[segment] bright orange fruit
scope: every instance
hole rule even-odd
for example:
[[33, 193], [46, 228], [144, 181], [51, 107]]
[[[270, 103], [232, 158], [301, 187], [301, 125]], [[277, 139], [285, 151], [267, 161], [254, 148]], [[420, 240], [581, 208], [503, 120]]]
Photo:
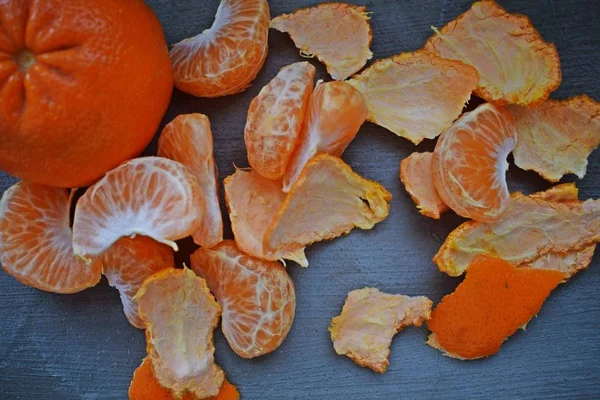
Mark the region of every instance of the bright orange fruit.
[[466, 113], [441, 135], [436, 145], [432, 162], [433, 180], [438, 193], [445, 204], [461, 216], [484, 222], [491, 222], [499, 219], [510, 199], [505, 173], [508, 168], [507, 156], [515, 147], [517, 138], [512, 115], [506, 109], [489, 104], [482, 104], [473, 111]]
[[268, 50], [269, 8], [267, 0], [221, 0], [213, 25], [198, 35], [184, 40], [174, 45], [170, 52], [176, 88], [199, 97], [218, 97], [241, 92], [247, 88], [263, 66]]
[[76, 208], [73, 226], [73, 247], [75, 254], [82, 256], [98, 255], [123, 236], [143, 235], [170, 246], [177, 251], [177, 246], [174, 241], [188, 236], [199, 229], [205, 208], [201, 188], [196, 178], [181, 163], [160, 157], [145, 157], [131, 160], [106, 174], [104, 178], [88, 189], [80, 199]]
[[202, 191], [205, 206], [204, 215], [200, 228], [192, 236], [195, 243], [204, 247], [213, 247], [223, 240], [223, 223], [219, 201], [218, 184], [218, 172], [213, 152], [213, 139], [209, 118], [202, 114], [189, 114], [178, 116], [163, 129], [158, 142], [158, 156], [168, 158], [180, 162], [196, 177]]
[[283, 178], [283, 191], [288, 192], [297, 179], [307, 162], [317, 154], [324, 153], [340, 157], [346, 148], [356, 135], [364, 122], [367, 115], [367, 106], [362, 95], [348, 83], [335, 81], [318, 84], [310, 97], [306, 113], [304, 124], [300, 133], [299, 141], [291, 157]]
[[70, 208], [69, 193], [64, 189], [52, 187], [20, 181], [5, 191], [0, 202], [0, 262], [4, 270], [21, 282], [41, 290], [58, 293], [74, 293], [96, 285], [101, 277], [102, 264], [100, 259], [95, 258], [91, 259], [89, 265], [73, 254], [72, 233], [69, 223]]
[[247, 255], [238, 250], [234, 241], [226, 240], [213, 249], [200, 248], [191, 257], [192, 270], [205, 279], [209, 288], [223, 309], [222, 320], [222, 330], [232, 349], [241, 357], [252, 358], [272, 352], [279, 347], [287, 335], [293, 323], [296, 306], [294, 284], [284, 268], [277, 262], [261, 260]]
[[282, 68], [275, 78], [270, 81], [251, 102], [245, 128], [244, 137], [250, 165], [263, 176], [273, 180], [280, 179], [283, 175], [293, 150], [296, 146], [304, 118], [309, 97], [313, 90], [315, 69], [309, 62], [298, 62]]

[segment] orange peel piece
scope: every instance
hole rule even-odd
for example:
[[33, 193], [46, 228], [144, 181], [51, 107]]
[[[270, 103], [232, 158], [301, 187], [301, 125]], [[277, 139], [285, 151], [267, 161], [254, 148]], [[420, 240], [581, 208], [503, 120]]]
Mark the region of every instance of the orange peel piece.
[[[565, 256], [567, 252], [578, 251], [590, 252], [589, 247], [600, 241], [600, 200], [579, 201], [575, 200], [557, 201], [577, 194], [576, 187], [570, 183], [551, 189], [550, 193], [527, 196], [520, 193], [514, 193], [501, 219], [492, 223], [484, 223], [473, 221], [463, 223], [450, 234], [434, 258], [440, 270], [452, 276], [460, 276], [478, 255], [488, 255], [502, 258], [516, 266], [540, 266], [543, 261], [538, 259], [549, 254]], [[569, 267], [567, 274], [571, 275], [581, 268], [579, 262]]]
[[389, 362], [390, 347], [393, 336], [406, 327], [411, 326], [419, 326], [430, 317], [432, 301], [423, 296], [415, 297], [382, 293], [378, 289], [369, 287], [358, 290], [354, 290], [349, 293], [340, 315], [333, 318], [329, 329], [336, 353], [340, 355], [346, 355], [358, 364], [380, 373], [386, 372]]
[[478, 81], [478, 74], [474, 68], [459, 61], [445, 59], [426, 51], [417, 51], [412, 53], [404, 53], [376, 62], [364, 71], [347, 82], [352, 85], [364, 95], [368, 108], [367, 120], [388, 129], [397, 135], [405, 138], [416, 144], [420, 143], [423, 139], [433, 139], [452, 125], [453, 121], [459, 117]]
[[200, 398], [217, 395], [224, 380], [224, 374], [221, 368], [215, 364], [214, 353], [213, 332], [217, 325], [221, 314], [221, 308], [210, 292], [204, 279], [198, 277], [189, 269], [171, 269], [159, 271], [146, 280], [134, 298], [138, 302], [140, 318], [146, 323], [147, 352], [155, 375], [160, 385], [172, 391], [178, 399], [188, 392]]
[[126, 318], [135, 327], [142, 329], [147, 328], [138, 314], [138, 305], [133, 299], [139, 289], [145, 280], [156, 272], [166, 268], [174, 268], [175, 264], [172, 248], [144, 236], [137, 236], [132, 238], [128, 237], [121, 238], [102, 254], [103, 272], [107, 279], [110, 286], [115, 287], [119, 292]]
[[75, 293], [96, 285], [101, 278], [102, 264], [99, 258], [90, 259], [90, 266], [73, 254], [72, 235], [69, 218], [71, 198], [65, 189], [19, 181], [4, 192], [0, 201], [0, 262], [4, 270], [20, 282], [40, 290], [57, 293]]
[[498, 104], [516, 104], [527, 106], [543, 101], [558, 87], [561, 81], [560, 60], [555, 46], [544, 41], [527, 16], [509, 13], [492, 0], [482, 0], [474, 3], [469, 10], [439, 30], [433, 28], [435, 33], [424, 46], [425, 50], [434, 52], [445, 58], [460, 60], [475, 67], [479, 74], [479, 83], [475, 93], [486, 100]]
[[588, 162], [587, 158], [592, 151], [600, 145], [600, 103], [585, 95], [581, 95], [565, 100], [548, 100], [534, 107], [511, 106], [507, 108], [514, 114], [518, 139], [516, 147], [513, 153], [515, 165], [525, 170], [533, 170], [552, 183], [557, 182], [566, 174], [573, 173], [582, 179], [585, 175]]
[[239, 251], [234, 241], [227, 240], [212, 249], [199, 248], [191, 257], [191, 264], [194, 272], [205, 279], [210, 289], [223, 309], [222, 322], [221, 326], [225, 337], [233, 350], [242, 358], [252, 358], [272, 352], [281, 345], [292, 326], [296, 308], [294, 284], [284, 268], [278, 262], [261, 260], [247, 255]]
[[421, 214], [430, 218], [439, 219], [441, 214], [449, 210], [449, 208], [440, 197], [433, 182], [432, 165], [431, 166], [433, 153], [429, 152], [419, 153], [415, 152], [400, 162], [400, 178], [410, 196], [417, 206]]
[[218, 171], [213, 152], [213, 137], [209, 120], [207, 116], [202, 114], [188, 114], [179, 116], [165, 126], [159, 138], [158, 145], [158, 155], [181, 163], [196, 177], [202, 191], [205, 207], [204, 214], [200, 229], [193, 233], [192, 237], [195, 243], [204, 247], [212, 247], [223, 240], [223, 222], [219, 203], [218, 176]]
[[455, 358], [468, 360], [490, 356], [498, 352], [503, 342], [520, 328], [524, 327], [540, 310], [545, 300], [556, 286], [562, 282], [565, 277], [562, 272], [529, 268], [518, 268], [503, 260], [483, 256], [478, 258], [470, 265], [465, 278], [452, 294], [445, 296], [433, 311], [427, 325], [432, 332], [426, 344], [442, 351], [445, 355]]
[[298, 62], [282, 68], [279, 72], [260, 92], [252, 101], [250, 105], [244, 133], [244, 137], [250, 165], [264, 177], [275, 180], [280, 179], [284, 173], [293, 151], [297, 144], [309, 99], [314, 87], [314, 81], [315, 68], [309, 62]]
[[304, 246], [292, 245], [284, 249], [273, 251], [264, 249], [263, 242], [267, 229], [284, 201], [286, 196], [282, 189], [282, 182], [267, 179], [254, 170], [248, 170], [237, 169], [235, 173], [224, 180], [225, 196], [230, 217], [232, 230], [238, 247], [244, 252], [254, 257], [271, 261], [286, 259], [291, 260], [304, 267], [308, 267], [308, 261], [304, 253]]
[[271, 250], [281, 249], [291, 246], [303, 246], [316, 242], [337, 237], [347, 233], [356, 227], [363, 229], [372, 229], [376, 223], [383, 221], [389, 214], [391, 194], [379, 183], [361, 177], [339, 158], [326, 154], [321, 154], [314, 157], [305, 167], [268, 228], [264, 238], [264, 248]]
[[316, 6], [297, 10], [293, 13], [280, 15], [271, 21], [271, 28], [288, 33], [303, 57], [316, 57], [326, 65], [328, 73], [336, 80], [344, 80], [360, 70], [373, 55], [369, 48], [372, 40], [372, 33], [369, 21], [369, 16], [364, 6], [359, 6], [343, 3], [325, 3]]
[[367, 106], [362, 95], [356, 89], [346, 82], [334, 82], [319, 83], [310, 97], [303, 125], [297, 146], [292, 155], [283, 178], [283, 192], [288, 192], [297, 179], [306, 163], [317, 154], [326, 153], [340, 158], [346, 148], [355, 137], [365, 120], [367, 113]]

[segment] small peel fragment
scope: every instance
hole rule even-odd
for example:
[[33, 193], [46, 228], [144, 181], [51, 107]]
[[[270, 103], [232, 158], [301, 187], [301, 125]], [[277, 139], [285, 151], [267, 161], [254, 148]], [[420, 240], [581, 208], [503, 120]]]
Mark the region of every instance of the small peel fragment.
[[490, 356], [499, 351], [502, 344], [506, 339], [528, 323], [540, 310], [545, 300], [554, 288], [564, 280], [565, 275], [558, 271], [527, 268], [518, 268], [501, 259], [481, 256], [470, 265], [465, 278], [452, 294], [445, 296], [433, 311], [427, 325], [432, 332], [426, 344], [441, 351], [447, 356], [464, 360], [470, 360]]
[[217, 395], [224, 380], [224, 374], [221, 368], [215, 364], [213, 334], [221, 314], [221, 308], [210, 292], [204, 279], [197, 277], [190, 269], [166, 269], [156, 273], [146, 280], [134, 298], [138, 303], [140, 317], [146, 324], [147, 353], [155, 375], [160, 385], [170, 390], [178, 399], [188, 392], [199, 398], [203, 398]]
[[425, 50], [434, 52], [445, 58], [460, 60], [475, 67], [479, 74], [479, 83], [475, 93], [487, 101], [501, 105], [506, 104], [533, 105], [546, 99], [551, 92], [558, 88], [561, 81], [560, 61], [555, 45], [544, 41], [527, 16], [509, 13], [492, 0], [482, 0], [474, 3], [469, 10], [439, 30], [434, 28], [435, 33], [424, 46]]
[[326, 154], [319, 154], [308, 162], [268, 228], [264, 238], [264, 248], [271, 250], [281, 249], [291, 246], [305, 246], [320, 241], [334, 238], [346, 234], [356, 227], [363, 229], [372, 229], [376, 223], [383, 221], [389, 214], [391, 194], [379, 183], [361, 177], [339, 158]]
[[316, 57], [325, 64], [330, 75], [336, 80], [344, 80], [360, 70], [373, 55], [369, 48], [372, 40], [372, 33], [369, 21], [369, 16], [364, 6], [359, 6], [343, 3], [325, 3], [316, 6], [297, 10], [291, 14], [283, 14], [271, 20], [271, 27], [281, 32], [289, 33], [301, 55], [307, 57]]
[[284, 201], [286, 196], [282, 189], [281, 180], [275, 181], [265, 178], [256, 171], [237, 169], [235, 173], [224, 179], [225, 196], [231, 222], [232, 230], [239, 249], [252, 256], [269, 261], [285, 259], [291, 260], [304, 267], [308, 267], [308, 261], [304, 253], [304, 246], [291, 245], [284, 249], [273, 251], [265, 250], [263, 242], [266, 231]]
[[383, 127], [417, 145], [424, 139], [433, 139], [452, 125], [453, 121], [458, 118], [476, 86], [479, 78], [476, 70], [471, 66], [456, 60], [444, 59], [433, 53], [420, 50], [412, 53], [404, 53], [378, 61], [365, 70], [348, 81], [352, 85], [364, 95], [368, 109], [367, 120]]
[[431, 165], [433, 153], [429, 152], [419, 153], [415, 152], [400, 162], [400, 178], [410, 196], [417, 206], [421, 214], [430, 218], [439, 219], [441, 214], [449, 210], [449, 208], [440, 197], [433, 182], [432, 165]]
[[600, 103], [585, 95], [581, 95], [565, 100], [555, 100], [549, 99], [534, 107], [509, 106], [508, 110], [514, 115], [518, 138], [517, 145], [513, 152], [515, 165], [525, 170], [533, 170], [550, 182], [557, 182], [566, 174], [573, 173], [581, 179], [585, 175], [590, 153], [600, 145]]
[[386, 372], [389, 362], [390, 346], [394, 335], [406, 327], [411, 326], [421, 326], [422, 322], [430, 318], [432, 301], [423, 296], [415, 297], [382, 293], [378, 289], [367, 287], [359, 290], [354, 290], [349, 293], [340, 315], [333, 318], [329, 329], [336, 353], [340, 355], [346, 355], [358, 364], [380, 373]]

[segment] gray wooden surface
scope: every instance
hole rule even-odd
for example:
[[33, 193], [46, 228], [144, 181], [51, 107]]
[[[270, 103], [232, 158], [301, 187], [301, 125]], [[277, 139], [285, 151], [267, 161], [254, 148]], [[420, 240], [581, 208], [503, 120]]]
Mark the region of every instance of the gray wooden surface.
[[[417, 148], [381, 128], [366, 123], [343, 157], [359, 173], [382, 183], [394, 194], [390, 217], [371, 231], [353, 231], [349, 236], [310, 247], [307, 253], [312, 267], [305, 269], [292, 265], [289, 269], [297, 288], [296, 321], [285, 343], [274, 353], [251, 361], [238, 358], [229, 348], [219, 330], [216, 335], [216, 357], [245, 399], [448, 399], [487, 398], [600, 399], [600, 257], [597, 253], [590, 268], [556, 290], [525, 332], [519, 332], [504, 345], [500, 353], [488, 359], [464, 363], [444, 357], [424, 344], [427, 328], [405, 330], [393, 340], [389, 372], [380, 376], [334, 353], [327, 329], [331, 318], [339, 313], [348, 291], [368, 285], [392, 293], [429, 296], [436, 301], [453, 290], [459, 280], [442, 275], [430, 260], [445, 237], [461, 220], [449, 214], [437, 222], [419, 215], [397, 178], [399, 161], [415, 150], [430, 150], [434, 142], [424, 143]], [[100, 285], [79, 294], [64, 296], [45, 293], [27, 287], [0, 272], [0, 400], [25, 399], [124, 399], [133, 373], [145, 354], [144, 333], [131, 327], [123, 315], [118, 295], [103, 279]], [[555, 1], [535, 0], [500, 2], [510, 11], [527, 13], [546, 40], [556, 43], [562, 61], [563, 83], [552, 97], [561, 98], [586, 93], [600, 100], [600, 4], [594, 0]], [[243, 94], [214, 100], [200, 100], [176, 91], [164, 123], [181, 113], [202, 112], [210, 116], [215, 138], [216, 157], [222, 177], [233, 173], [233, 164], [247, 166], [242, 132], [249, 102], [282, 66], [301, 59], [288, 36], [271, 31], [269, 57], [255, 84]], [[470, 6], [470, 0], [368, 0], [374, 34], [373, 49], [376, 59], [420, 48], [431, 32], [429, 27], [451, 20]], [[218, 0], [148, 0], [163, 22], [169, 44], [195, 34], [210, 26]], [[578, 182], [582, 198], [600, 197], [600, 151], [592, 154], [587, 176]], [[550, 187], [541, 177], [511, 167], [508, 176], [511, 189], [529, 192]], [[270, 0], [273, 16], [317, 1]], [[0, 192], [16, 180], [0, 174]], [[319, 78], [327, 78], [322, 67], [316, 62]], [[187, 255], [179, 254], [180, 263]]]

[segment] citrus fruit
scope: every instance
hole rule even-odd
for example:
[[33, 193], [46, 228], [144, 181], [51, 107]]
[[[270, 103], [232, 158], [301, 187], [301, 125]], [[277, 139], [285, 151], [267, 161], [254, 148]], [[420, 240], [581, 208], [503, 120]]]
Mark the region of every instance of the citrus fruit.
[[504, 260], [482, 256], [478, 258], [470, 265], [465, 278], [451, 295], [446, 295], [433, 311], [427, 324], [432, 333], [427, 344], [444, 352], [447, 356], [463, 359], [473, 359], [490, 356], [499, 351], [502, 343], [519, 329], [524, 327], [540, 310], [545, 300], [554, 288], [563, 281], [564, 276], [561, 272], [528, 268], [516, 268]]
[[290, 246], [303, 246], [316, 242], [337, 237], [346, 234], [356, 227], [363, 229], [372, 229], [376, 223], [383, 221], [389, 214], [391, 195], [381, 184], [361, 177], [339, 158], [321, 153], [308, 162], [267, 229], [263, 243], [266, 250], [286, 249]]
[[557, 191], [572, 191], [573, 185], [567, 185], [553, 191], [549, 198], [543, 195], [532, 195], [528, 196], [518, 193], [514, 194], [500, 220], [492, 223], [485, 223], [470, 221], [462, 224], [450, 234], [434, 258], [440, 270], [452, 276], [461, 275], [478, 255], [497, 256], [517, 266], [526, 266], [540, 257], [552, 253], [565, 256], [567, 252], [582, 250], [600, 241], [600, 200], [588, 200], [584, 202], [577, 200], [557, 201]]
[[113, 244], [102, 254], [103, 272], [107, 279], [110, 286], [115, 287], [119, 292], [125, 315], [130, 323], [137, 328], [145, 329], [145, 325], [138, 315], [138, 305], [132, 300], [146, 278], [156, 272], [165, 268], [173, 268], [175, 264], [172, 248], [144, 236], [137, 236], [133, 238], [123, 237]]
[[102, 263], [98, 258], [91, 259], [89, 265], [74, 255], [72, 245], [72, 233], [69, 220], [70, 208], [69, 195], [66, 189], [52, 187], [20, 181], [5, 191], [0, 202], [0, 262], [4, 270], [22, 283], [41, 290], [58, 293], [74, 293], [96, 285], [101, 277]]
[[394, 335], [406, 327], [411, 326], [421, 326], [422, 322], [430, 317], [432, 301], [425, 297], [414, 297], [382, 293], [378, 289], [369, 287], [358, 290], [354, 290], [349, 293], [340, 315], [333, 318], [329, 329], [336, 353], [340, 355], [346, 355], [358, 364], [380, 373], [386, 372], [389, 362], [390, 346]]
[[377, 61], [363, 72], [347, 81], [364, 95], [368, 109], [368, 120], [389, 130], [397, 135], [405, 138], [416, 144], [420, 143], [423, 139], [431, 139], [436, 137], [451, 125], [458, 117], [477, 85], [478, 79], [477, 71], [472, 67], [459, 61], [445, 59], [429, 52], [418, 51], [411, 53], [403, 53], [390, 58]]
[[546, 179], [552, 182], [557, 182], [566, 174], [572, 173], [583, 179], [586, 172], [587, 158], [592, 151], [600, 145], [600, 103], [585, 95], [581, 95], [565, 100], [553, 100], [549, 99], [538, 105], [531, 107], [511, 106], [507, 107], [515, 118], [515, 124], [518, 136], [517, 144], [513, 153], [515, 165], [526, 170], [534, 170]]
[[473, 111], [466, 113], [441, 135], [436, 145], [432, 161], [433, 180], [438, 193], [445, 204], [461, 216], [484, 222], [491, 222], [500, 218], [510, 199], [505, 175], [508, 168], [507, 156], [514, 148], [517, 140], [513, 117], [507, 110], [488, 103], [480, 105]]
[[209, 118], [202, 114], [188, 114], [178, 116], [163, 129], [158, 142], [158, 155], [180, 162], [196, 177], [202, 191], [205, 205], [204, 215], [200, 228], [192, 235], [195, 243], [204, 247], [212, 247], [223, 240], [223, 223], [219, 201], [218, 184], [218, 172], [213, 152], [213, 140]]
[[143, 0], [5, 0], [0, 2], [3, 29], [0, 35], [0, 169], [31, 182], [61, 187], [80, 187], [91, 183], [122, 162], [141, 153], [153, 137], [170, 100], [173, 82], [168, 51], [159, 21]]
[[457, 59], [474, 66], [480, 75], [476, 94], [488, 101], [500, 104], [517, 104], [525, 106], [544, 101], [561, 83], [561, 73], [559, 57], [554, 44], [545, 42], [526, 16], [509, 13], [492, 0], [482, 0], [474, 3], [469, 10], [439, 30], [435, 29], [435, 33], [425, 45], [424, 50], [435, 52], [444, 58]]
[[421, 214], [434, 219], [439, 219], [441, 214], [445, 212], [449, 209], [440, 197], [433, 182], [432, 167], [431, 165], [433, 153], [429, 152], [419, 153], [415, 152], [400, 162], [400, 178], [410, 196], [417, 206]]
[[191, 270], [168, 268], [154, 274], [143, 283], [135, 298], [139, 305], [139, 314], [147, 327], [146, 333], [148, 358], [152, 364], [152, 370], [160, 385], [172, 391], [176, 398], [181, 398], [187, 392], [199, 398], [214, 396], [218, 394], [224, 380], [224, 372], [214, 361], [214, 352], [213, 333], [218, 323], [221, 312], [221, 308], [210, 293], [205, 280], [195, 275]]
[[300, 174], [303, 168], [309, 160], [319, 153], [326, 153], [338, 157], [342, 155], [346, 148], [356, 135], [364, 122], [367, 114], [367, 108], [363, 97], [359, 92], [346, 82], [334, 82], [319, 83], [310, 97], [306, 113], [304, 124], [300, 133], [299, 141], [291, 157], [283, 179], [283, 190], [288, 193]]
[[170, 57], [172, 62], [175, 86], [185, 92], [200, 97], [218, 97], [237, 93], [246, 89], [261, 69], [266, 58], [268, 49], [269, 8], [267, 0], [221, 0], [212, 26], [198, 35], [175, 44], [170, 51]]
[[293, 323], [296, 306], [294, 284], [284, 268], [277, 262], [258, 259], [247, 255], [238, 250], [234, 241], [227, 240], [212, 249], [199, 248], [191, 257], [191, 264], [194, 272], [205, 279], [209, 288], [216, 298], [222, 308], [222, 330], [232, 349], [241, 357], [252, 358], [272, 352], [279, 347], [287, 335]]
[[251, 102], [245, 128], [244, 137], [250, 165], [262, 175], [270, 179], [280, 179], [283, 175], [292, 153], [296, 145], [304, 117], [309, 97], [313, 90], [315, 69], [309, 62], [298, 62], [282, 68], [275, 78], [270, 81]]
[[204, 204], [201, 188], [197, 180], [182, 164], [165, 158], [155, 157], [145, 157], [128, 161], [110, 172], [103, 178], [87, 190], [80, 199], [76, 208], [73, 226], [73, 248], [76, 255], [86, 257], [100, 254], [121, 237], [128, 236], [143, 235], [170, 246], [177, 252], [177, 246], [174, 241], [188, 236], [199, 229], [203, 216]]
[[369, 17], [365, 7], [342, 3], [325, 3], [316, 6], [297, 10], [293, 13], [280, 15], [271, 21], [271, 27], [279, 31], [288, 32], [303, 57], [316, 57], [325, 64], [330, 75], [336, 80], [344, 80], [360, 70], [373, 55], [369, 48], [372, 40], [372, 33], [369, 21]]
[[281, 180], [277, 181], [267, 179], [254, 170], [249, 171], [237, 169], [235, 173], [224, 180], [225, 196], [230, 218], [232, 229], [238, 248], [251, 256], [266, 260], [273, 261], [285, 259], [293, 261], [304, 267], [308, 267], [308, 262], [304, 253], [304, 246], [292, 245], [286, 248], [273, 251], [265, 250], [263, 243], [266, 231], [285, 199], [285, 194], [282, 190]]

